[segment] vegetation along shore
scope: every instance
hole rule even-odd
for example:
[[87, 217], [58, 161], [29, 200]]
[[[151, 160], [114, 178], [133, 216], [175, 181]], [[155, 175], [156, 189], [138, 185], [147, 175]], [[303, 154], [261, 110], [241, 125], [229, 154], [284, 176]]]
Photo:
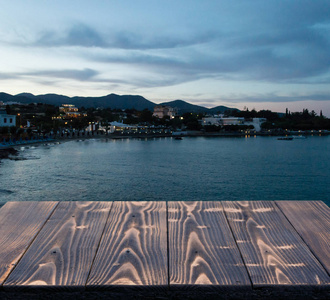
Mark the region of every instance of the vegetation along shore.
[[[75, 139], [104, 138], [147, 138], [181, 136], [213, 136], [224, 137], [233, 136], [237, 137], [244, 136], [266, 136], [313, 135], [317, 134], [326, 135], [330, 133], [330, 120], [321, 113], [305, 109], [301, 112], [291, 112], [287, 109], [285, 113], [279, 113], [268, 110], [257, 111], [246, 108], [242, 111], [222, 106], [217, 107], [211, 110], [182, 101], [174, 101], [157, 105], [148, 103], [148, 108], [143, 107], [147, 100], [142, 97], [122, 97], [117, 95], [109, 97], [114, 108], [109, 107], [103, 102], [104, 106], [94, 107], [87, 103], [86, 107], [68, 103], [59, 105], [49, 104], [49, 97], [30, 97], [21, 95], [18, 100], [25, 100], [21, 102], [7, 101], [0, 101], [0, 142], [1, 158], [12, 155], [16, 146], [34, 143], [45, 143]], [[54, 96], [57, 100], [72, 100], [71, 98], [59, 99]], [[26, 99], [36, 100], [41, 102], [30, 102]]]

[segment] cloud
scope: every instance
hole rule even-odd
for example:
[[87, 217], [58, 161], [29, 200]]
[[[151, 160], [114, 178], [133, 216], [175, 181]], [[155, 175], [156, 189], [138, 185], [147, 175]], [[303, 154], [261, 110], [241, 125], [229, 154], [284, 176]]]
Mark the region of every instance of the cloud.
[[61, 33], [54, 31], [46, 31], [41, 34], [41, 36], [35, 43], [36, 46], [50, 47], [59, 46], [71, 46], [94, 47], [105, 47], [106, 43], [103, 39], [99, 33], [90, 27], [83, 24], [75, 24], [67, 30]]
[[134, 65], [142, 66], [147, 68], [152, 67], [160, 68], [159, 71], [164, 70], [164, 68], [174, 68], [183, 70], [186, 66], [186, 62], [179, 56], [162, 54], [162, 52], [154, 53], [156, 52], [138, 51], [130, 51], [120, 52], [116, 51], [114, 52], [108, 51], [103, 53], [93, 54], [82, 54], [87, 58], [93, 61], [112, 64], [124, 64], [133, 66]]
[[[266, 82], [287, 83], [304, 83], [314, 82], [316, 77], [321, 81], [328, 83], [327, 75], [330, 71], [330, 45], [329, 32], [324, 24], [330, 24], [330, 18], [324, 11], [330, 7], [326, 2], [322, 1], [317, 4], [311, 4], [308, 8], [296, 1], [292, 1], [285, 10], [273, 2], [262, 5], [258, 2], [262, 7], [261, 11], [266, 13], [257, 18], [255, 23], [251, 22], [245, 28], [241, 28], [247, 21], [243, 15], [240, 27], [223, 28], [216, 26], [211, 30], [207, 27], [198, 30], [194, 28], [184, 34], [170, 27], [166, 32], [161, 31], [155, 32], [151, 30], [142, 32], [137, 28], [121, 30], [105, 27], [101, 30], [84, 23], [76, 23], [61, 31], [50, 31], [44, 32], [34, 45], [40, 47], [80, 47], [86, 49], [85, 54], [81, 55], [79, 50], [73, 54], [93, 61], [111, 64], [125, 64], [126, 68], [130, 66], [138, 66], [166, 79], [154, 79], [144, 78], [143, 86], [167, 86], [203, 78], [212, 78], [217, 77], [223, 80], [257, 80]], [[98, 53], [88, 52], [90, 48], [98, 48], [104, 51]], [[319, 9], [321, 3], [324, 9]], [[271, 7], [274, 15], [270, 14]]]
[[[71, 79], [75, 81], [87, 81], [93, 83], [113, 84], [124, 89], [169, 87], [202, 79], [210, 79], [209, 84], [215, 90], [215, 81], [219, 82], [219, 91], [227, 82], [259, 83], [268, 83], [264, 86], [274, 85], [276, 91], [281, 83], [288, 90], [290, 84], [309, 85], [310, 92], [313, 84], [330, 84], [330, 2], [326, 0], [298, 0], [282, 1], [268, 0], [242, 1], [238, 4], [225, 1], [208, 1], [202, 2], [196, 1], [183, 12], [179, 10], [177, 5], [168, 5], [166, 12], [149, 6], [149, 11], [133, 10], [126, 16], [126, 8], [120, 14], [114, 9], [104, 14], [103, 6], [90, 8], [99, 19], [80, 17], [73, 23], [72, 16], [63, 18], [61, 22], [46, 24], [46, 30], [40, 33], [41, 26], [36, 26], [40, 32], [24, 28], [20, 44], [16, 43], [12, 49], [16, 50], [22, 66], [26, 62], [22, 57], [37, 57], [40, 64], [35, 66], [36, 71], [6, 74], [0, 73], [0, 80], [19, 78], [31, 80]], [[66, 57], [70, 57], [73, 66], [91, 65], [93, 69], [68, 69]], [[47, 65], [52, 61], [56, 61], [58, 70], [42, 70], [42, 64]], [[209, 93], [203, 85], [207, 80], [202, 81], [199, 90], [203, 93]], [[273, 95], [276, 101], [288, 101], [283, 98]], [[9, 72], [14, 64], [8, 64]], [[136, 20], [143, 20], [140, 25]], [[272, 95], [265, 95], [268, 100]], [[185, 6], [187, 2], [179, 5]], [[177, 8], [174, 14], [173, 9]]]
[[86, 81], [90, 80], [100, 73], [96, 71], [88, 68], [86, 68], [82, 70], [63, 69], [65, 70], [45, 70], [26, 73], [23, 75], [28, 76], [39, 76], [48, 77], [61, 78], [74, 79], [80, 81]]
[[138, 38], [134, 35], [122, 36], [117, 44], [123, 51], [100, 53], [96, 55], [87, 55], [88, 59], [110, 63], [122, 63], [128, 65], [137, 65], [144, 69], [151, 69], [161, 74], [174, 74], [185, 77], [180, 82], [184, 82], [190, 79], [217, 77], [230, 80], [256, 80], [280, 83], [304, 83], [315, 82], [315, 78], [328, 84], [330, 65], [330, 40], [322, 31], [309, 25], [302, 25], [292, 30], [279, 28], [271, 30], [268, 34], [261, 32], [235, 32], [230, 34], [210, 33], [205, 35], [205, 39], [197, 38], [179, 42], [174, 39], [168, 40], [163, 37], [158, 37], [151, 42], [144, 44], [143, 38]]
[[137, 88], [151, 88], [164, 87], [176, 85], [181, 83], [188, 82], [194, 80], [193, 78], [179, 77], [170, 75], [146, 76], [139, 76], [133, 75], [128, 78], [127, 77], [123, 78], [119, 78], [109, 77], [108, 78], [96, 79], [95, 82], [100, 82], [100, 83], [104, 82], [114, 84], [118, 84], [118, 86], [123, 86], [123, 85], [132, 87]]
[[16, 77], [16, 75], [15, 74], [7, 73], [0, 73], [0, 80], [4, 80], [15, 79]]
[[27, 72], [21, 72], [8, 74], [0, 73], [0, 80], [3, 79], [19, 79], [25, 77], [35, 77], [46, 78], [48, 77], [62, 79], [73, 79], [79, 81], [87, 81], [91, 80], [100, 73], [96, 71], [95, 70], [86, 68], [87, 69], [79, 70], [70, 69], [56, 70], [46, 70]]
[[281, 83], [306, 83], [315, 81], [315, 77], [323, 76], [325, 78], [318, 78], [317, 81], [328, 83], [329, 79], [328, 73], [330, 69], [330, 49], [313, 46], [292, 47], [284, 44], [276, 47], [242, 47], [242, 49], [235, 49], [231, 52], [223, 52], [219, 54], [209, 53], [194, 49], [183, 49], [170, 53], [163, 51], [138, 51], [112, 52], [93, 54], [87, 54], [85, 57], [91, 60], [109, 64], [124, 64], [128, 67], [139, 66], [143, 71], [148, 70], [161, 77], [168, 76], [172, 76], [177, 78], [173, 83], [184, 82], [204, 78], [218, 78], [222, 80], [254, 80]]
[[213, 40], [218, 35], [214, 32], [207, 32], [200, 34], [189, 34], [185, 36], [179, 36], [174, 33], [170, 35], [166, 35], [159, 33], [152, 36], [144, 34], [139, 34], [131, 32], [118, 32], [110, 39], [109, 44], [109, 48], [130, 49], [140, 50], [157, 49], [168, 49], [185, 47], [207, 43]]
[[296, 95], [279, 95], [275, 93], [260, 94], [251, 96], [252, 95], [238, 95], [230, 97], [228, 97], [220, 98], [224, 101], [235, 102], [235, 103], [244, 102], [271, 102], [276, 103], [287, 102], [310, 101], [330, 101], [330, 91], [329, 93], [319, 94]]
[[34, 46], [49, 47], [69, 46], [92, 47], [96, 47], [110, 49], [133, 49], [137, 50], [158, 49], [168, 49], [206, 43], [214, 39], [218, 35], [214, 32], [205, 32], [200, 34], [192, 33], [182, 36], [175, 33], [165, 35], [160, 33], [154, 34], [140, 33], [135, 30], [130, 31], [114, 30], [108, 29], [101, 32], [83, 23], [81, 23], [72, 25], [68, 28], [62, 31], [49, 30], [42, 32], [40, 36], [33, 44]]
[[294, 81], [298, 82], [299, 79], [308, 78], [325, 74], [330, 71], [330, 39], [319, 30], [305, 26], [289, 30], [285, 29], [281, 30], [277, 29], [266, 33], [250, 33], [246, 36], [240, 35], [225, 42], [232, 51], [229, 55], [226, 60], [230, 62], [230, 69], [234, 71], [237, 66], [237, 71], [247, 75], [252, 79], [266, 80], [271, 81], [281, 81], [285, 82]]

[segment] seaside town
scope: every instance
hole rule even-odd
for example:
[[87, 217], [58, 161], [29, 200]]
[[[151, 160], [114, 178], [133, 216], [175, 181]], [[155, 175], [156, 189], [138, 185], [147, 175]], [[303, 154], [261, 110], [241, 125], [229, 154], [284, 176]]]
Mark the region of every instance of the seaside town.
[[313, 111], [293, 112], [278, 113], [267, 110], [258, 111], [246, 109], [242, 111], [235, 109], [229, 109], [221, 113], [211, 115], [204, 112], [188, 112], [180, 113], [179, 108], [163, 105], [156, 105], [153, 111], [146, 109], [140, 111], [133, 109], [89, 108], [79, 108], [71, 104], [63, 104], [59, 107], [53, 105], [41, 103], [31, 103], [27, 104], [11, 102], [0, 102], [0, 147], [4, 148], [24, 143], [41, 141], [49, 139], [62, 139], [95, 137], [100, 136], [126, 137], [197, 136], [237, 136], [270, 135], [283, 136], [317, 134], [329, 134], [330, 126], [330, 120], [322, 115], [322, 111], [318, 114]]
[[0, 256], [0, 300], [144, 300], [330, 300], [330, 0], [261, 0], [239, 1], [217, 0], [141, 0], [137, 1], [39, 0], [6, 0], [0, 2]]

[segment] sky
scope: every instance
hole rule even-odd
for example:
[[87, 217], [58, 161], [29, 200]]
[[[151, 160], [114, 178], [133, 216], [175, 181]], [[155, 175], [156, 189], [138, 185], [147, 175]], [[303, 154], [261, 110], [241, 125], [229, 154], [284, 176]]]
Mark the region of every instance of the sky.
[[26, 92], [36, 94], [55, 93], [70, 96], [102, 96], [112, 93], [123, 95], [140, 95], [156, 103], [180, 99], [195, 104], [210, 107], [221, 105], [242, 109], [246, 108], [259, 110], [266, 109], [282, 112], [287, 108], [291, 111], [301, 111], [306, 108], [330, 117], [330, 0], [143, 0], [9, 0], [0, 0], [0, 92], [15, 94]]

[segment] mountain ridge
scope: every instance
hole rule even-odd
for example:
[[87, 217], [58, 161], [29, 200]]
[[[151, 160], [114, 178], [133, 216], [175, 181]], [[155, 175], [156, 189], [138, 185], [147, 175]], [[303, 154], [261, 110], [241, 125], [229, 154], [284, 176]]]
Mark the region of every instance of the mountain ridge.
[[119, 95], [112, 93], [104, 96], [94, 97], [89, 97], [77, 96], [71, 97], [63, 95], [49, 93], [47, 94], [35, 95], [31, 93], [22, 93], [15, 95], [11, 95], [0, 91], [0, 101], [7, 102], [9, 101], [22, 103], [26, 104], [35, 102], [49, 104], [57, 106], [60, 106], [65, 103], [74, 105], [79, 108], [83, 107], [87, 108], [94, 107], [99, 107], [117, 109], [132, 109], [141, 110], [148, 109], [152, 111], [156, 105], [167, 105], [178, 109], [179, 113], [193, 112], [200, 113], [198, 112], [209, 113], [220, 113], [229, 110], [237, 110], [239, 109], [223, 106], [219, 106], [212, 108], [208, 108], [192, 104], [182, 100], [174, 100], [157, 104], [147, 99], [140, 95]]

